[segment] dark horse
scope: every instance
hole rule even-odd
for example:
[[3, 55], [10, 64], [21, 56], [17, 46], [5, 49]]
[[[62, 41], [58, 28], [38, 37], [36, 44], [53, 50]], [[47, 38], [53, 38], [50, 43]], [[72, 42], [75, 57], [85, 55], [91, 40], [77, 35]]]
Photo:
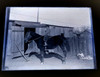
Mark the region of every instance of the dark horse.
[[[24, 46], [25, 44], [25, 48], [24, 55], [25, 53], [28, 48], [28, 44], [33, 40], [36, 42], [37, 46], [40, 50], [40, 54], [38, 54], [35, 52], [30, 53], [30, 57], [32, 53], [38, 57], [39, 58], [40, 58], [42, 64], [44, 62], [44, 58], [51, 57], [55, 57], [61, 59], [62, 62], [64, 63], [66, 59], [67, 51], [71, 51], [70, 50], [69, 44], [67, 40], [64, 36], [63, 34], [55, 36], [49, 37], [51, 36], [44, 37], [46, 36], [42, 36], [32, 31], [28, 30], [25, 35], [24, 44], [25, 42]], [[49, 53], [49, 49], [53, 49], [57, 47], [58, 46], [60, 46], [63, 52], [64, 56], [65, 57], [63, 57], [56, 53], [50, 52]], [[47, 45], [45, 45], [46, 42]], [[47, 51], [48, 53], [49, 54], [46, 53]]]

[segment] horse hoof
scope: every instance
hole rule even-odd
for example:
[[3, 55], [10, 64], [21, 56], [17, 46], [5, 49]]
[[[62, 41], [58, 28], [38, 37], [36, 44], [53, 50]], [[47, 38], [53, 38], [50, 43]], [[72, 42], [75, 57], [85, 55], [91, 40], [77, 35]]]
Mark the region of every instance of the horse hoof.
[[44, 62], [41, 62], [41, 64], [44, 64]]
[[28, 58], [29, 57], [32, 55], [28, 54]]
[[26, 60], [27, 63], [29, 60]]
[[66, 61], [63, 61], [62, 64], [66, 64]]

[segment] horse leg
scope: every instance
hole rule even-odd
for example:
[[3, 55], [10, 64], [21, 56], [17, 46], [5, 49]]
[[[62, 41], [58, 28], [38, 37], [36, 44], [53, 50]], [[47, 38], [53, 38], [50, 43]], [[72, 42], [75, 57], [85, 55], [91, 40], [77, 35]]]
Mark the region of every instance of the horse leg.
[[66, 50], [64, 45], [62, 45], [60, 46], [63, 52], [64, 56], [62, 62], [63, 63], [65, 64], [66, 63], [66, 59], [67, 55]]
[[29, 56], [30, 58], [33, 54], [34, 55], [38, 58], [39, 58], [40, 62], [41, 60], [41, 55], [36, 52], [32, 52], [28, 54], [30, 55]]
[[45, 54], [44, 56], [45, 58], [49, 58], [54, 57], [60, 59], [62, 61], [63, 61], [63, 57], [62, 56], [58, 54], [53, 52], [49, 52], [49, 54]]
[[32, 57], [30, 56], [35, 55], [37, 58], [38, 54], [37, 52], [30, 52], [28, 56], [28, 57]]
[[41, 58], [41, 64], [44, 64], [44, 51], [42, 50], [40, 50]]
[[28, 43], [24, 43], [24, 56], [25, 54], [25, 53], [28, 48]]

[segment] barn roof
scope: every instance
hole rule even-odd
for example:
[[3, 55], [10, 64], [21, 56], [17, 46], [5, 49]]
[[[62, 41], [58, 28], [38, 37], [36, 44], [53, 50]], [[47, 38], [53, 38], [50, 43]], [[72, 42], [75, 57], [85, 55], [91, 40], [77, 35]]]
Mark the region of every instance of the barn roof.
[[9, 22], [13, 22], [14, 25], [12, 26], [17, 26], [29, 28], [36, 28], [45, 27], [52, 26], [56, 27], [69, 28], [73, 29], [73, 27], [71, 27], [65, 26], [67, 27], [63, 26], [56, 25], [48, 24], [43, 24], [39, 22], [33, 22], [23, 21], [13, 20], [9, 20]]

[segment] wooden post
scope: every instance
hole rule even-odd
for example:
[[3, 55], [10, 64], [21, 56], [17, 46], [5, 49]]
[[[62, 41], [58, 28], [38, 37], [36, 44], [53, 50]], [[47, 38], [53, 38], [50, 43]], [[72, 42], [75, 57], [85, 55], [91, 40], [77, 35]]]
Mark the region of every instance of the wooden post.
[[37, 22], [39, 22], [39, 9], [38, 7], [37, 14]]

